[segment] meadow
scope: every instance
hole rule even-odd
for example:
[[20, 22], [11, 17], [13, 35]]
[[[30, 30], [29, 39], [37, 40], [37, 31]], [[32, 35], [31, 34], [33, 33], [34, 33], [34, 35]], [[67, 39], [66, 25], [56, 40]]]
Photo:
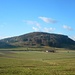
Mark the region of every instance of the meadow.
[[17, 49], [18, 50], [12, 49], [13, 50], [9, 49], [7, 51], [7, 49], [3, 51], [0, 49], [0, 75], [75, 75], [75, 51], [71, 50], [63, 50], [65, 49], [58, 50], [54, 53], [48, 53], [41, 50], [37, 49], [37, 52], [34, 48], [33, 51], [24, 51], [24, 49], [21, 51]]

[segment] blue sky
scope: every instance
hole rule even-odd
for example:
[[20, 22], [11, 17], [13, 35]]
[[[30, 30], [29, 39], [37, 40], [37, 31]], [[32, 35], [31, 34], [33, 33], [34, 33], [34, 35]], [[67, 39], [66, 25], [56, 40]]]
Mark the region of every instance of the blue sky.
[[75, 39], [75, 0], [0, 0], [0, 39], [6, 38], [8, 37], [17, 36], [28, 33], [33, 32], [39, 31], [42, 32], [54, 33], [59, 34], [63, 34], [68, 36], [72, 38], [73, 39]]

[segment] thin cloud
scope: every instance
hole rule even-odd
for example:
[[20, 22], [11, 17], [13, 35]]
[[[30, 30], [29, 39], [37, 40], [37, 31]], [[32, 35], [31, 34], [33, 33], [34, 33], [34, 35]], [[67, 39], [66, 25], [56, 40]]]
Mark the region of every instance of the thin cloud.
[[70, 36], [71, 39], [75, 41], [75, 36]]
[[6, 38], [1, 36], [0, 35], [0, 39]]
[[39, 28], [41, 28], [41, 25], [40, 24], [36, 22], [35, 25]]
[[12, 36], [0, 36], [0, 39], [3, 39], [11, 37]]
[[36, 21], [32, 21], [29, 20], [25, 21], [24, 22], [30, 25], [32, 25], [32, 29], [35, 31], [43, 31], [48, 32], [52, 32], [56, 29], [54, 28], [49, 27], [51, 28], [44, 27], [41, 27], [41, 24]]
[[55, 30], [55, 28], [46, 28], [45, 26], [44, 31], [47, 32], [51, 32]]
[[35, 31], [39, 31], [39, 28], [33, 27], [31, 28]]
[[47, 23], [57, 23], [57, 21], [50, 18], [44, 17], [39, 17], [40, 19]]
[[64, 25], [63, 24], [63, 28], [67, 30], [73, 30], [70, 26]]
[[36, 24], [36, 21], [26, 20], [24, 20], [24, 22], [31, 25]]
[[65, 35], [61, 32], [57, 33], [63, 35]]
[[23, 21], [26, 23], [31, 25], [35, 25], [39, 28], [41, 28], [40, 22], [39, 24], [37, 21]]

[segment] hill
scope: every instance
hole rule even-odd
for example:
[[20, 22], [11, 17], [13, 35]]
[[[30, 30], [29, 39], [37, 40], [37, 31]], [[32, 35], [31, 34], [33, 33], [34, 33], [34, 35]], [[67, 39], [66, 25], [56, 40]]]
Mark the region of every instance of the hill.
[[0, 41], [0, 48], [9, 48], [16, 47], [5, 42]]
[[66, 35], [54, 34], [42, 32], [33, 32], [31, 33], [25, 34], [20, 36], [8, 38], [1, 40], [1, 41], [9, 44], [14, 46], [21, 47], [30, 46], [28, 47], [35, 46], [37, 47], [42, 46], [48, 46], [62, 48], [73, 48], [71, 49], [75, 48], [75, 41], [74, 41], [67, 36]]

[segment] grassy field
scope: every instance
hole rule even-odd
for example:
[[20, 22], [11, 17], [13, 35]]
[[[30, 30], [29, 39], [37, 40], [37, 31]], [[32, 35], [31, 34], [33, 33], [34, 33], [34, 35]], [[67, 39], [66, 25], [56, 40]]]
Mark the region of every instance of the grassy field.
[[12, 51], [8, 50], [10, 51], [6, 51], [4, 50], [5, 51], [0, 51], [0, 75], [75, 75], [75, 51], [70, 51], [72, 50], [68, 51], [68, 50], [66, 51], [61, 49], [59, 52], [59, 50], [55, 53], [48, 53], [41, 51], [34, 51], [36, 50], [32, 51]]

